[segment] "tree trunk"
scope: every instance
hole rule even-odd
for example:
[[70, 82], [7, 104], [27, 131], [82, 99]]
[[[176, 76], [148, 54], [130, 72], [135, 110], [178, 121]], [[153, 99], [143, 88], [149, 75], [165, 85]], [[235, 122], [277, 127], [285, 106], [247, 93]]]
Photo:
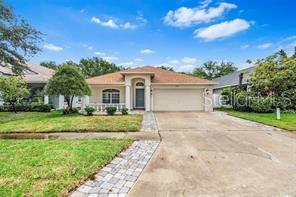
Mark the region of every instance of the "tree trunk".
[[72, 109], [70, 107], [70, 99], [67, 97], [65, 97], [67, 104], [68, 108], [67, 106], [68, 110]]
[[16, 106], [14, 102], [11, 103], [11, 104], [13, 108], [14, 113], [17, 113]]
[[71, 97], [70, 106], [71, 111], [72, 109], [73, 105], [72, 107], [73, 103], [74, 96]]

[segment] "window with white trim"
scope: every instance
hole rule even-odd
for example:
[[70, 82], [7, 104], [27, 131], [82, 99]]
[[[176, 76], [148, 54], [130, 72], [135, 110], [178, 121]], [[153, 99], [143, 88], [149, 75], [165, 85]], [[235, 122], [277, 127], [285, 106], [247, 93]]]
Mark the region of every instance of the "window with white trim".
[[102, 100], [104, 104], [118, 104], [120, 101], [120, 91], [116, 89], [105, 89], [104, 91], [103, 89]]

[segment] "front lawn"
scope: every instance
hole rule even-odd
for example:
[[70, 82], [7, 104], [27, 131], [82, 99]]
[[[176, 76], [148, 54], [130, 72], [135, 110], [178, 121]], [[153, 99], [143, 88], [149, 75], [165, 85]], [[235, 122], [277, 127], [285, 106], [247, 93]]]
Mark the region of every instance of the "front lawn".
[[296, 113], [281, 113], [281, 120], [276, 120], [276, 116], [275, 113], [262, 113], [244, 112], [236, 111], [232, 109], [222, 108], [216, 109], [218, 111], [222, 111], [226, 112], [230, 115], [245, 119], [254, 121], [268, 125], [269, 125], [273, 126], [292, 131], [296, 131]]
[[36, 132], [40, 133], [45, 132], [104, 132], [129, 131], [131, 132], [140, 130], [142, 118], [142, 115], [131, 115], [121, 116], [117, 115], [113, 116], [94, 116], [72, 115], [62, 115], [61, 111], [53, 111], [48, 113], [44, 112], [20, 112], [16, 114], [12, 112], [0, 112], [0, 133], [8, 133], [13, 132], [17, 133], [24, 132]]
[[94, 139], [72, 140], [62, 140], [0, 140], [0, 196], [64, 196], [80, 182], [88, 178], [88, 176], [98, 171], [103, 166], [109, 162], [114, 156], [129, 145], [133, 141], [126, 139]]

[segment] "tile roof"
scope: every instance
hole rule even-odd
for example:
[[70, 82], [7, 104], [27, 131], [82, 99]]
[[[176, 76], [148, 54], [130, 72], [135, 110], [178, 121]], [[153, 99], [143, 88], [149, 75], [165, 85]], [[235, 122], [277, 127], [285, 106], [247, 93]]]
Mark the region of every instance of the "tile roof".
[[[47, 81], [51, 78], [54, 73], [54, 70], [38, 65], [34, 65], [30, 63], [27, 63], [27, 69], [25, 69], [23, 76], [24, 80], [29, 83], [47, 83]], [[14, 75], [14, 74], [9, 67], [6, 67], [0, 66], [0, 72], [6, 75]]]
[[214, 79], [214, 81], [218, 83], [219, 84], [214, 85], [214, 89], [222, 88], [223, 87], [234, 86], [239, 84], [239, 77], [242, 72], [243, 74], [243, 84], [247, 83], [248, 81], [249, 76], [252, 74], [255, 66], [253, 66], [251, 67], [237, 71], [234, 72], [230, 74]]
[[139, 67], [135, 68], [108, 74], [87, 79], [87, 83], [92, 84], [109, 84], [124, 83], [124, 75], [129, 74], [150, 74], [154, 73], [153, 74], [151, 82], [153, 83], [160, 84], [215, 84], [215, 82], [213, 81], [208, 80], [188, 75], [162, 69], [162, 68], [150, 66], [146, 66], [142, 67]]

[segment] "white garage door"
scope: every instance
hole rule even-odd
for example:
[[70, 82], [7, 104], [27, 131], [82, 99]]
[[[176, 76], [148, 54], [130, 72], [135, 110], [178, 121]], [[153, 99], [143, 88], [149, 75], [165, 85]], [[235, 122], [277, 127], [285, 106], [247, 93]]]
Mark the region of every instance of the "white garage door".
[[204, 100], [202, 94], [203, 91], [200, 89], [154, 89], [153, 92], [153, 110], [156, 111], [204, 111], [204, 105], [203, 107]]

